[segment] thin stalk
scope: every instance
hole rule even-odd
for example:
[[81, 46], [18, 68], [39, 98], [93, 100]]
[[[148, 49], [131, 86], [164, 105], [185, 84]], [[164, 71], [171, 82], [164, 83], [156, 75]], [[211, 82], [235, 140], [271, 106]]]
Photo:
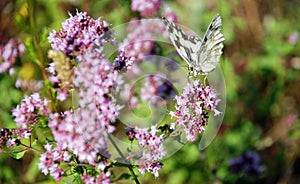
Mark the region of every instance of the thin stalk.
[[[48, 80], [48, 76], [45, 65], [46, 67], [43, 51], [39, 43], [39, 36], [37, 32], [36, 26], [35, 5], [36, 4], [35, 0], [28, 0], [28, 6], [29, 18], [29, 22], [31, 29], [33, 32], [33, 42], [36, 49], [42, 72], [42, 73], [44, 80]], [[51, 101], [51, 105], [53, 110], [56, 111], [56, 108], [54, 99], [53, 94], [50, 88], [47, 89], [48, 95]]]
[[113, 145], [116, 149], [119, 154], [124, 160], [128, 166], [127, 166], [130, 171], [131, 174], [134, 178], [136, 184], [140, 184], [140, 183], [135, 173], [134, 174], [133, 166], [128, 162], [123, 154], [117, 145], [114, 141], [110, 136], [108, 133], [108, 137], [110, 141], [111, 141]]

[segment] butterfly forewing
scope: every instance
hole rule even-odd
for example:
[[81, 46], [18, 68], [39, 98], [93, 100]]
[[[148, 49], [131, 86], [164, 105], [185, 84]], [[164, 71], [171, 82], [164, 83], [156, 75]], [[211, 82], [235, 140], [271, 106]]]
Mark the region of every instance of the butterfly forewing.
[[219, 62], [221, 54], [222, 54], [223, 42], [225, 40], [223, 34], [221, 33], [221, 29], [222, 23], [221, 18], [219, 14], [217, 14], [213, 19], [210, 25], [207, 30], [200, 48], [197, 54], [198, 57], [196, 61], [196, 65], [199, 66], [199, 70], [204, 73], [208, 73], [214, 70]]
[[213, 19], [210, 25], [207, 30], [203, 40], [198, 37], [193, 35], [189, 36], [174, 23], [169, 21], [163, 17], [163, 21], [169, 33], [170, 38], [177, 51], [182, 58], [186, 61], [190, 69], [194, 70], [189, 72], [194, 74], [195, 76], [201, 74], [206, 74], [214, 70], [219, 62], [220, 57], [222, 52], [224, 37], [220, 30], [221, 30], [222, 23], [221, 18], [218, 13]]
[[201, 44], [201, 40], [199, 37], [195, 36], [189, 36], [173, 22], [169, 22], [166, 18], [163, 17], [163, 22], [165, 25], [169, 33], [170, 39], [177, 51], [180, 56], [186, 61], [189, 66], [194, 65], [195, 65], [195, 60], [193, 55], [200, 49]]

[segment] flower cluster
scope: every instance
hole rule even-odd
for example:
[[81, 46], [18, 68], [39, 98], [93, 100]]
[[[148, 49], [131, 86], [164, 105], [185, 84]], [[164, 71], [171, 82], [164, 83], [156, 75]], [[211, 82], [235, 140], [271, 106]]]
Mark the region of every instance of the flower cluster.
[[97, 177], [91, 176], [85, 173], [83, 173], [82, 178], [85, 184], [93, 184], [97, 183], [106, 184], [110, 184], [111, 182], [111, 180], [109, 178], [111, 174], [110, 172], [107, 172], [103, 174], [102, 173]]
[[41, 99], [39, 93], [35, 93], [29, 96], [25, 96], [20, 105], [16, 105], [18, 106], [16, 108], [12, 110], [12, 114], [15, 118], [14, 119], [18, 126], [23, 128], [30, 127], [36, 124], [39, 120], [39, 115], [48, 116], [50, 112], [50, 108], [46, 105], [50, 102], [47, 98]]
[[50, 175], [54, 177], [54, 179], [58, 181], [59, 180], [66, 174], [60, 165], [60, 164], [64, 162], [69, 162], [71, 158], [71, 156], [64, 146], [60, 145], [53, 149], [51, 144], [47, 144], [43, 147], [45, 147], [46, 151], [45, 153], [41, 154], [40, 161], [38, 165], [38, 167], [46, 176], [49, 172], [50, 174]]
[[146, 170], [147, 171], [153, 173], [157, 178], [159, 175], [158, 170], [162, 169], [162, 164], [158, 161], [161, 160], [166, 154], [166, 153], [163, 146], [164, 139], [163, 138], [163, 134], [159, 136], [157, 134], [158, 130], [156, 126], [152, 126], [150, 130], [147, 129], [149, 128], [143, 128], [135, 127], [134, 131], [135, 137], [138, 142], [138, 143], [141, 148], [142, 154], [140, 158], [138, 160], [139, 170], [143, 176]]
[[33, 92], [37, 92], [39, 90], [43, 87], [43, 81], [40, 80], [30, 79], [29, 80], [18, 78], [16, 81], [15, 85], [16, 87], [21, 89], [23, 91]]
[[114, 61], [114, 70], [120, 71], [122, 72], [126, 72], [128, 68], [130, 68], [132, 66], [134, 58], [132, 57], [126, 57], [125, 55], [125, 51], [120, 49], [119, 54], [115, 60]]
[[129, 107], [132, 108], [136, 108], [134, 107], [138, 106], [139, 102], [138, 98], [134, 93], [135, 86], [133, 85], [129, 85], [131, 84], [126, 83], [123, 87], [121, 91], [120, 92], [120, 98], [123, 102], [124, 104], [127, 103], [128, 103]]
[[291, 45], [296, 45], [298, 43], [300, 39], [300, 33], [298, 32], [293, 32], [292, 34], [288, 35], [287, 39], [289, 43], [293, 44]]
[[5, 45], [1, 46], [0, 47], [0, 73], [3, 73], [7, 71], [13, 66], [16, 61], [16, 58], [23, 55], [25, 50], [25, 47], [21, 41], [19, 40], [10, 39]]
[[152, 98], [158, 96], [165, 100], [168, 100], [173, 99], [174, 95], [175, 97], [176, 92], [172, 85], [170, 81], [166, 80], [165, 80], [163, 76], [155, 75], [147, 75], [146, 80], [146, 81], [140, 91], [140, 93], [142, 101], [146, 102], [151, 101], [152, 104], [158, 105], [158, 98]]
[[70, 18], [62, 23], [62, 29], [58, 32], [53, 30], [49, 35], [48, 39], [51, 44], [52, 49], [64, 52], [68, 56], [76, 56], [84, 52], [88, 48], [95, 45], [99, 47], [100, 51], [102, 50], [102, 45], [104, 41], [112, 41], [111, 37], [114, 33], [107, 28], [111, 25], [107, 22], [99, 18], [95, 20], [89, 16], [88, 16], [86, 12], [78, 12], [74, 17], [70, 13]]
[[163, 17], [164, 17], [170, 21], [175, 22], [173, 23], [178, 23], [178, 17], [175, 12], [173, 12], [171, 8], [167, 7], [164, 11], [163, 13]]
[[[145, 55], [152, 53], [155, 45], [155, 35], [162, 35], [160, 34], [166, 35], [164, 26], [162, 22], [158, 20], [152, 19], [144, 19], [140, 20], [132, 19], [129, 24], [127, 28], [128, 32], [127, 36], [121, 44], [120, 47], [124, 49], [127, 57], [131, 56], [137, 59], [143, 59]], [[151, 27], [151, 29], [148, 28]]]
[[210, 86], [202, 86], [198, 79], [192, 83], [188, 83], [184, 89], [183, 93], [179, 96], [175, 97], [177, 104], [175, 105], [176, 111], [171, 113], [171, 115], [177, 118], [176, 122], [172, 124], [173, 127], [178, 126], [184, 129], [185, 135], [187, 140], [191, 142], [197, 140], [197, 135], [205, 130], [203, 127], [207, 125], [208, 119], [208, 115], [209, 111], [213, 111], [215, 116], [221, 113], [216, 109], [220, 101], [217, 97], [217, 95]]
[[152, 17], [156, 15], [160, 9], [161, 8], [161, 4], [160, 0], [132, 0], [131, 8], [133, 11], [137, 11], [142, 15], [140, 16], [147, 17]]
[[4, 143], [7, 147], [11, 147], [16, 146], [20, 143], [20, 139], [23, 138], [28, 138], [31, 134], [31, 130], [30, 128], [26, 128], [12, 129], [11, 130], [6, 128], [2, 128], [0, 131], [0, 145], [4, 145]]
[[[120, 106], [116, 104], [116, 99], [113, 98], [114, 92], [118, 91], [122, 81], [117, 71], [114, 71], [110, 63], [95, 51], [88, 51], [82, 57], [78, 67], [75, 71], [74, 86], [78, 92], [79, 99], [78, 102], [79, 108], [74, 110], [73, 112], [67, 111], [61, 114], [56, 113], [50, 116], [49, 125], [53, 133], [55, 140], [60, 144], [64, 145], [76, 155], [81, 162], [86, 161], [90, 164], [93, 165], [97, 164], [97, 159], [99, 154], [103, 155], [106, 153], [107, 143], [107, 133], [112, 133], [116, 128], [112, 125], [119, 113]], [[108, 157], [110, 155], [104, 155]]]
[[229, 162], [230, 171], [236, 174], [244, 173], [247, 174], [254, 176], [257, 176], [264, 171], [264, 166], [261, 165], [261, 161], [259, 156], [257, 153], [248, 151], [239, 157], [231, 159]]

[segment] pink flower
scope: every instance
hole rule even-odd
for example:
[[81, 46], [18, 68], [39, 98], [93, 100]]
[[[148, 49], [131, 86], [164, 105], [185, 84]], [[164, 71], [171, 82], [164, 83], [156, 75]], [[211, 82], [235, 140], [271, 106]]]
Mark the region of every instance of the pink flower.
[[46, 151], [45, 153], [41, 154], [40, 161], [38, 165], [38, 167], [46, 176], [49, 172], [50, 175], [54, 177], [55, 180], [59, 181], [65, 174], [64, 170], [61, 168], [60, 164], [64, 162], [69, 162], [71, 158], [71, 156], [66, 149], [65, 146], [59, 145], [55, 148], [52, 149], [52, 144], [51, 146], [48, 142], [44, 147], [45, 147]]
[[134, 132], [135, 130], [135, 137], [142, 150], [142, 154], [140, 158], [137, 161], [137, 162], [139, 166], [139, 170], [143, 175], [145, 171], [147, 171], [153, 173], [157, 178], [158, 176], [158, 172], [162, 167], [162, 165], [158, 160], [162, 159], [166, 154], [166, 153], [163, 146], [164, 138], [163, 140], [163, 135], [158, 136], [157, 134], [158, 130], [156, 126], [152, 126], [150, 130], [147, 129], [149, 128], [143, 128], [135, 127]]
[[98, 183], [105, 184], [110, 184], [111, 182], [109, 178], [110, 174], [110, 172], [106, 172], [104, 175], [104, 173], [100, 173], [100, 175], [98, 176], [91, 176], [85, 173], [83, 173], [82, 177], [82, 181], [83, 180], [85, 184], [94, 184]]
[[195, 80], [192, 84], [188, 83], [184, 89], [183, 93], [179, 96], [175, 97], [177, 103], [175, 107], [176, 111], [170, 113], [172, 117], [176, 117], [178, 119], [172, 125], [173, 129], [176, 125], [183, 129], [187, 140], [192, 142], [196, 140], [198, 134], [204, 131], [208, 121], [209, 116], [209, 112], [214, 112], [214, 115], [218, 115], [221, 113], [216, 109], [220, 101], [217, 97], [217, 95], [210, 86], [202, 86], [198, 80]]
[[130, 68], [132, 66], [134, 58], [132, 57], [126, 57], [125, 55], [125, 51], [120, 49], [119, 54], [115, 60], [114, 61], [114, 70], [120, 71], [122, 72], [126, 72], [128, 68]]
[[48, 39], [51, 44], [52, 49], [64, 52], [66, 54], [69, 56], [76, 56], [84, 52], [88, 47], [96, 45], [100, 47], [98, 49], [102, 50], [102, 42], [106, 41], [115, 42], [110, 38], [114, 33], [107, 28], [110, 24], [100, 18], [96, 19], [96, 20], [88, 16], [86, 12], [78, 12], [74, 17], [70, 13], [70, 18], [66, 20], [62, 23], [62, 29], [58, 32], [53, 30], [49, 35]]
[[164, 100], [168, 100], [173, 99], [176, 93], [176, 92], [171, 83], [162, 76], [158, 75], [147, 75], [146, 77], [146, 81], [140, 90], [141, 100], [145, 102], [151, 102], [151, 104], [156, 105], [161, 105], [162, 101], [160, 101], [158, 97], [162, 98]]
[[[123, 48], [125, 51], [126, 57], [133, 57], [136, 59], [143, 59], [145, 55], [149, 54], [154, 51], [153, 50], [155, 45], [155, 35], [159, 35], [164, 34], [162, 35], [167, 36], [167, 33], [163, 24], [160, 20], [152, 19], [151, 20], [147, 19], [143, 19], [139, 21], [135, 19], [132, 19], [128, 25], [127, 30], [128, 28], [128, 34], [126, 38], [124, 40], [122, 44], [121, 42], [120, 48]], [[151, 27], [151, 29], [148, 28]]]
[[19, 78], [16, 81], [15, 85], [18, 89], [19, 88], [24, 91], [35, 92], [39, 90], [43, 87], [43, 81], [39, 80], [29, 79], [31, 80], [26, 80]]
[[178, 23], [178, 17], [175, 12], [172, 11], [171, 8], [167, 7], [164, 11], [163, 13], [163, 17], [167, 18], [168, 20], [174, 22], [174, 23]]
[[161, 8], [161, 4], [160, 0], [132, 0], [131, 8], [133, 11], [137, 11], [144, 17], [152, 17], [156, 15], [160, 9]]
[[18, 144], [19, 142], [19, 140], [15, 138], [11, 138], [7, 140], [6, 144], [7, 148], [8, 146], [9, 148], [14, 146]]
[[52, 131], [56, 142], [65, 146], [77, 156], [80, 162], [87, 162], [92, 165], [96, 165], [99, 154], [109, 157], [110, 155], [106, 154], [107, 146], [107, 134], [114, 132], [116, 128], [113, 124], [117, 117], [118, 117], [121, 106], [117, 104], [116, 98], [113, 97], [119, 90], [119, 89], [122, 84], [122, 80], [117, 71], [113, 70], [112, 65], [100, 54], [96, 51], [92, 50], [88, 50], [84, 54], [80, 56], [80, 61], [78, 66], [75, 70], [73, 84], [78, 94], [78, 108], [72, 111], [66, 111], [60, 114], [57, 113], [50, 115], [50, 119], [48, 124]]
[[49, 100], [45, 98], [44, 97], [43, 101], [38, 93], [35, 93], [30, 96], [25, 96], [20, 105], [19, 105], [14, 109], [12, 110], [12, 114], [15, 118], [14, 119], [18, 126], [23, 128], [30, 127], [38, 122], [39, 118], [39, 115], [48, 116], [50, 112], [50, 108], [46, 105], [49, 103]]
[[15, 64], [16, 60], [16, 58], [23, 55], [24, 53], [25, 47], [23, 43], [19, 40], [10, 39], [5, 45], [0, 46], [0, 73], [3, 73], [7, 71]]

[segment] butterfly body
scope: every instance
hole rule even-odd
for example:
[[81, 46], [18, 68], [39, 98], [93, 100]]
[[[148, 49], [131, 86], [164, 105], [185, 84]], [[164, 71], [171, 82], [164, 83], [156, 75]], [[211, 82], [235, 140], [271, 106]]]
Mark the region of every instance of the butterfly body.
[[167, 19], [163, 17], [163, 21], [169, 33], [170, 39], [180, 56], [185, 60], [188, 65], [189, 69], [189, 76], [205, 75], [214, 70], [219, 62], [222, 52], [224, 37], [220, 30], [221, 30], [222, 23], [221, 18], [218, 13], [213, 19], [208, 28], [203, 39], [201, 39], [197, 36], [193, 35], [189, 36], [173, 22], [169, 22]]

